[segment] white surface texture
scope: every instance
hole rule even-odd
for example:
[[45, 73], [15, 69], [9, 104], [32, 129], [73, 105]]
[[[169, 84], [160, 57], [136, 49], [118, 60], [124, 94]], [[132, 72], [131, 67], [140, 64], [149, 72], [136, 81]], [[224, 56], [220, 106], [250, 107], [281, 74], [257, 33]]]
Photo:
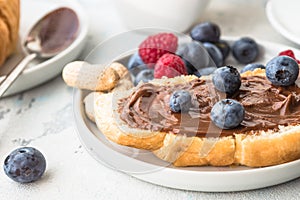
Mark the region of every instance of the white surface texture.
[[[72, 107], [72, 99], [73, 89], [67, 87], [59, 77], [32, 90], [9, 97], [0, 100], [0, 160], [2, 164], [6, 155], [19, 146], [23, 145], [36, 147], [45, 155], [47, 162], [47, 170], [41, 180], [30, 184], [19, 184], [12, 181], [0, 169], [0, 199], [20, 200], [19, 199], [32, 200], [49, 199], [53, 200], [68, 199], [141, 199], [145, 200], [162, 199], [166, 200], [187, 199], [237, 199], [241, 200], [256, 199], [300, 199], [300, 179], [272, 187], [256, 190], [242, 192], [216, 193], [192, 192], [167, 188], [144, 182], [106, 167], [92, 158], [83, 147], [78, 138], [75, 128]], [[220, 25], [223, 35], [230, 36], [250, 36], [258, 39], [281, 43], [295, 47], [298, 47], [281, 36], [269, 23], [265, 14], [265, 1], [257, 0], [250, 1], [242, 0], [212, 0], [201, 21], [212, 21]], [[89, 16], [90, 30], [86, 47], [83, 53], [78, 59], [83, 60], [93, 47], [110, 36], [127, 30], [118, 16], [111, 0], [78, 0], [86, 10]]]

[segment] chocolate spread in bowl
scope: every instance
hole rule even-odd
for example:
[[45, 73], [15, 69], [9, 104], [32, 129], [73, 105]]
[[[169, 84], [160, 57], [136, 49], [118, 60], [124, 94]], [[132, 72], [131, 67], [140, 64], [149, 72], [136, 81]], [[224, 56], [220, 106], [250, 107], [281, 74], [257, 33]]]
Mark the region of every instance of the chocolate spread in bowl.
[[[189, 135], [205, 136], [210, 126], [214, 126], [210, 119], [210, 112], [214, 104], [221, 99], [225, 95], [215, 90], [210, 80], [195, 79], [195, 80], [181, 84], [169, 86], [159, 86], [148, 83], [143, 84], [133, 92], [130, 96], [119, 101], [119, 110], [121, 119], [127, 123], [130, 127], [156, 131], [160, 131], [178, 133], [183, 133]], [[265, 77], [258, 76], [242, 77], [242, 83], [239, 92], [231, 98], [241, 102], [245, 109], [245, 116], [240, 126], [234, 129], [227, 130], [223, 130], [213, 127], [220, 132], [222, 136], [231, 135], [234, 133], [244, 133], [251, 134], [252, 130], [260, 130], [275, 129], [280, 125], [292, 125], [299, 124], [300, 116], [300, 89], [296, 84], [288, 87], [278, 87], [271, 84]], [[192, 96], [192, 100], [193, 104], [188, 113], [175, 113], [170, 110], [169, 105], [170, 95], [176, 90], [188, 90]]]

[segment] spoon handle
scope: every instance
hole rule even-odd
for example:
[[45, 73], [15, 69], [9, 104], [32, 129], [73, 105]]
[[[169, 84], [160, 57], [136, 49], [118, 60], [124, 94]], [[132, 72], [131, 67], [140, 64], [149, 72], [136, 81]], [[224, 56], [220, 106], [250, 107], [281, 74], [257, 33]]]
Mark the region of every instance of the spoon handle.
[[38, 56], [37, 55], [38, 54], [34, 53], [27, 55], [9, 74], [8, 74], [0, 85], [0, 97], [4, 96], [3, 95], [6, 91], [18, 77], [23, 71], [26, 67], [30, 61], [31, 61]]

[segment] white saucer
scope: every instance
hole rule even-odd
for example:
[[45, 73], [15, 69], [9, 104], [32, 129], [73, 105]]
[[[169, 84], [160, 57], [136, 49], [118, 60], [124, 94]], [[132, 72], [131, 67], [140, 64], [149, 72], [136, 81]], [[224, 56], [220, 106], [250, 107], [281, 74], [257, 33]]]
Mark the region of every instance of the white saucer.
[[[59, 0], [44, 1], [28, 0], [22, 0], [21, 4], [20, 35], [20, 44], [24, 39], [25, 35], [34, 24], [38, 20], [47, 13], [59, 7], [66, 6], [71, 8], [77, 13], [80, 23], [80, 30], [77, 38], [72, 45], [62, 52], [56, 56], [52, 58], [45, 61], [41, 62], [36, 61], [30, 64], [20, 76], [13, 84], [8, 90], [5, 94], [6, 96], [20, 92], [31, 88], [49, 80], [55, 77], [60, 74], [62, 70], [64, 65], [73, 60], [77, 58], [84, 46], [88, 30], [88, 22], [85, 14], [83, 10], [78, 3], [72, 0], [59, 1]], [[4, 79], [3, 75], [7, 74], [20, 60], [23, 56], [20, 45], [19, 44], [18, 52], [14, 55], [9, 58], [4, 65], [0, 69], [0, 82]]]
[[[259, 168], [251, 168], [242, 166], [230, 167], [189, 167], [177, 168], [155, 157], [151, 152], [118, 145], [107, 140], [103, 134], [97, 129], [96, 125], [87, 118], [84, 111], [83, 99], [89, 92], [81, 90], [75, 90], [73, 100], [75, 120], [79, 136], [83, 144], [91, 155], [97, 160], [108, 167], [124, 172], [137, 178], [155, 184], [178, 189], [197, 191], [224, 192], [256, 189], [270, 186], [282, 183], [296, 178], [300, 176], [300, 160], [295, 161], [275, 166]], [[300, 51], [287, 46], [270, 42], [260, 41], [256, 41], [260, 46], [261, 54], [256, 62], [265, 64], [272, 58], [278, 55], [279, 52], [288, 49], [292, 49], [296, 55], [300, 55]], [[93, 60], [93, 63], [106, 63], [109, 56], [102, 57], [103, 49], [96, 50], [92, 53], [94, 54], [89, 61]], [[121, 49], [126, 47], [122, 46], [118, 39], [120, 37], [115, 37], [116, 42], [110, 42], [106, 45], [108, 49]], [[230, 56], [226, 63], [238, 67], [242, 67]], [[131, 37], [130, 44], [137, 44], [140, 38], [135, 37]], [[231, 43], [238, 38], [223, 38]], [[118, 55], [125, 55], [126, 49]], [[119, 60], [126, 64], [127, 59]], [[110, 45], [119, 45], [118, 48]], [[112, 58], [118, 57], [113, 54]], [[129, 47], [128, 50], [133, 49]]]
[[269, 0], [266, 6], [266, 11], [267, 17], [269, 21], [273, 27], [275, 29], [283, 36], [290, 41], [299, 45], [300, 45], [300, 27], [298, 22], [300, 18], [300, 1], [285, 1], [279, 0], [275, 1], [273, 0]]

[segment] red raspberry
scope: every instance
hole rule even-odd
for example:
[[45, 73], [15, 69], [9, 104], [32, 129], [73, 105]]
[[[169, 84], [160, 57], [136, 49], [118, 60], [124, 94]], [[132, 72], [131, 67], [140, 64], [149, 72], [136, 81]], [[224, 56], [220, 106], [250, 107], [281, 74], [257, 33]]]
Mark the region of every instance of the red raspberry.
[[161, 56], [167, 53], [174, 53], [177, 49], [178, 44], [178, 39], [174, 34], [170, 33], [158, 33], [160, 34], [153, 35], [146, 38], [139, 46], [139, 54], [142, 59], [144, 63], [148, 64], [150, 68], [154, 66], [154, 65]]
[[155, 66], [154, 73], [154, 77], [156, 78], [160, 78], [164, 76], [169, 77], [167, 78], [172, 78], [176, 76], [183, 75], [187, 75], [187, 71], [184, 63], [182, 59], [178, 56], [173, 54], [167, 53], [168, 54], [164, 54], [157, 62]]
[[293, 51], [291, 50], [286, 50], [281, 52], [280, 51], [279, 56], [286, 55], [284, 56], [288, 56], [292, 58], [297, 61], [298, 64], [300, 64], [300, 60], [297, 60], [295, 56]]

